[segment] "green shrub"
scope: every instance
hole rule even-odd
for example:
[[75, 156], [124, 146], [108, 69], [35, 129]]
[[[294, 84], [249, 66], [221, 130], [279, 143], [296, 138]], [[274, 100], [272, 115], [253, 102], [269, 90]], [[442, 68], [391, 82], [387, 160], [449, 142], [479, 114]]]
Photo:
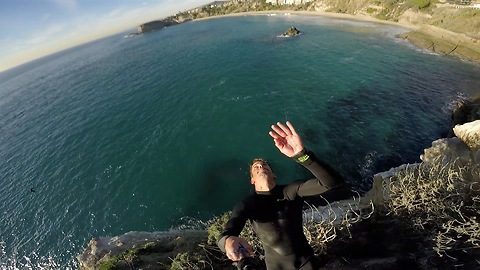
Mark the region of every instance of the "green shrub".
[[408, 0], [408, 2], [409, 2], [416, 6], [420, 9], [422, 9], [428, 7], [431, 3], [431, 1], [429, 0]]
[[171, 265], [170, 270], [183, 270], [187, 269], [192, 270], [201, 270], [205, 268], [196, 264], [200, 261], [199, 260], [196, 256], [191, 256], [187, 253], [180, 253], [176, 255], [176, 256], [172, 261]]
[[117, 263], [121, 260], [121, 256], [116, 256], [108, 260], [101, 262], [99, 266], [98, 267], [99, 270], [112, 270], [116, 269]]
[[216, 217], [210, 221], [211, 223], [207, 230], [208, 232], [208, 236], [207, 243], [211, 245], [215, 245], [218, 238], [221, 233], [224, 229], [226, 224], [231, 216], [231, 212], [227, 212], [222, 215], [218, 217]]
[[150, 242], [140, 247], [127, 250], [121, 254], [113, 257], [111, 259], [101, 262], [101, 263], [98, 268], [100, 270], [113, 270], [118, 268], [118, 265], [120, 261], [124, 261], [126, 263], [133, 266], [138, 259], [139, 254], [142, 254], [149, 251], [154, 245], [154, 242]]
[[381, 20], [388, 20], [388, 16], [386, 14], [382, 13], [379, 14], [374, 17]]

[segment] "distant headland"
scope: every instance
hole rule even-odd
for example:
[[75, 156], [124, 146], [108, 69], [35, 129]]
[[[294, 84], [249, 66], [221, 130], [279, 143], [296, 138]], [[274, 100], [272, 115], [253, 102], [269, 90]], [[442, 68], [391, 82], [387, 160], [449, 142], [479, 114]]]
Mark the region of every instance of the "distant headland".
[[416, 46], [442, 54], [456, 56], [473, 62], [480, 63], [480, 16], [480, 0], [407, 0], [402, 2], [373, 0], [361, 1], [334, 0], [232, 0], [230, 1], [216, 1], [209, 4], [175, 14], [166, 18], [141, 24], [137, 28], [137, 32], [128, 36], [133, 36], [146, 33], [189, 21], [222, 16], [256, 15], [261, 14], [280, 14], [335, 17], [340, 19], [359, 20], [398, 25], [411, 30], [397, 36], [406, 39]]

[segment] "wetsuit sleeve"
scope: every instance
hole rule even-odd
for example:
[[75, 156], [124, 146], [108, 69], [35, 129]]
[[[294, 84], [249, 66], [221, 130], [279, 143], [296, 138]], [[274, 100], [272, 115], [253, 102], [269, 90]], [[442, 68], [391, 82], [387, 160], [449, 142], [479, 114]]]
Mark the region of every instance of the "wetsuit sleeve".
[[315, 178], [302, 183], [296, 182], [292, 184], [288, 191], [288, 197], [292, 198], [298, 196], [304, 197], [318, 195], [332, 189], [340, 188], [345, 186], [345, 182], [342, 176], [335, 170], [331, 166], [317, 158], [313, 152], [307, 150], [292, 158], [297, 162], [309, 170], [315, 177]]
[[244, 227], [246, 222], [248, 218], [247, 204], [247, 200], [245, 200], [235, 206], [232, 212], [232, 215], [225, 227], [225, 229], [220, 235], [217, 241], [218, 247], [225, 253], [225, 242], [228, 236], [239, 236]]

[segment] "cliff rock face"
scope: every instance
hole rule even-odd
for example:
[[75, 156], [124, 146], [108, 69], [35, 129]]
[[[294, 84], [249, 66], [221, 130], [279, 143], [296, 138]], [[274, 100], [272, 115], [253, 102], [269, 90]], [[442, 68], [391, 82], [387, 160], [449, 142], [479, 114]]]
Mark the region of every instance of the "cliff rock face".
[[406, 23], [413, 25], [421, 26], [420, 29], [397, 36], [406, 39], [418, 47], [425, 48], [441, 54], [452, 55], [472, 61], [480, 63], [480, 9], [466, 8], [456, 8], [452, 5], [446, 4], [434, 4], [433, 1], [386, 1], [364, 0], [353, 1], [347, 0], [318, 0], [314, 2], [313, 10], [327, 12], [367, 15], [378, 19]]
[[453, 130], [456, 137], [445, 139], [440, 139], [432, 142], [432, 147], [424, 150], [424, 154], [420, 156], [420, 157], [423, 162], [430, 163], [437, 159], [441, 159], [443, 163], [453, 162], [460, 166], [465, 166], [471, 164], [480, 164], [480, 120], [476, 120], [462, 125], [456, 125]]
[[[455, 126], [454, 131], [457, 137], [440, 139], [432, 142], [432, 147], [424, 149], [424, 153], [419, 158], [425, 163], [432, 163], [438, 159], [443, 163], [454, 163], [458, 166], [479, 166], [480, 162], [480, 120], [476, 120], [462, 125]], [[389, 194], [388, 187], [390, 182], [390, 178], [400, 171], [402, 171], [406, 168], [413, 168], [420, 164], [406, 164], [392, 169], [386, 172], [379, 173], [374, 176], [372, 189], [365, 194], [364, 202], [370, 200], [376, 205], [382, 205], [385, 201], [389, 200]]]
[[[206, 240], [208, 232], [200, 230], [174, 230], [176, 231], [156, 232], [129, 232], [120, 236], [93, 238], [83, 252], [77, 256], [81, 269], [112, 269], [107, 267], [111, 262], [128, 261], [131, 265], [135, 265], [139, 267], [147, 265], [142, 269], [165, 269], [160, 264], [170, 265], [171, 261], [177, 254], [190, 251], [194, 249], [193, 247]], [[152, 266], [157, 265], [157, 268], [149, 268], [148, 265]], [[130, 269], [127, 266], [122, 269]], [[121, 258], [115, 259], [120, 256]]]
[[460, 125], [480, 119], [480, 98], [476, 98], [472, 100], [468, 99], [463, 99], [458, 101], [456, 106], [453, 111], [452, 116], [452, 129], [456, 125]]
[[137, 27], [137, 32], [138, 34], [150, 32], [156, 30], [162, 29], [163, 28], [177, 24], [179, 23], [175, 21], [170, 19], [163, 19], [165, 20], [153, 21], [142, 24]]
[[431, 25], [423, 25], [420, 29], [406, 33], [398, 35], [399, 38], [403, 38], [408, 40], [413, 44], [419, 47], [428, 49], [435, 52], [446, 55], [451, 55], [470, 60], [476, 62], [480, 62], [480, 40], [470, 37], [463, 33], [456, 33]]
[[480, 149], [480, 120], [477, 120], [472, 122], [461, 125], [458, 125], [453, 128], [455, 135], [464, 141], [467, 145], [472, 151], [476, 151]]
[[389, 199], [388, 189], [386, 189], [390, 183], [390, 178], [398, 172], [403, 170], [408, 167], [414, 167], [419, 164], [404, 164], [396, 168], [392, 168], [388, 171], [375, 174], [373, 178], [373, 185], [370, 191], [367, 192], [364, 197], [364, 202], [371, 201], [375, 205], [379, 206], [383, 205], [385, 201]]
[[466, 144], [460, 138], [454, 137], [455, 138], [444, 139], [440, 139], [432, 142], [432, 147], [428, 148], [424, 150], [424, 154], [419, 157], [424, 162], [428, 163], [432, 163], [436, 159], [441, 159], [442, 163], [455, 162], [459, 166], [464, 166], [467, 164], [471, 163], [472, 159], [471, 152], [468, 148]]
[[455, 126], [453, 130], [456, 136], [462, 140], [468, 147], [472, 152], [472, 158], [475, 164], [480, 165], [480, 120], [476, 120], [476, 121], [460, 125]]

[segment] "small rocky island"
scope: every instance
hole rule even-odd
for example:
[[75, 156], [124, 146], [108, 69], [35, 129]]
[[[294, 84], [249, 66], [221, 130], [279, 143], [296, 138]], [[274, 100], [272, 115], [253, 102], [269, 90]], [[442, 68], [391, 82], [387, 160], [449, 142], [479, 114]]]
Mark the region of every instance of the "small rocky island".
[[290, 27], [285, 33], [284, 32], [282, 36], [287, 37], [296, 36], [300, 34], [300, 31], [295, 27], [294, 26]]

